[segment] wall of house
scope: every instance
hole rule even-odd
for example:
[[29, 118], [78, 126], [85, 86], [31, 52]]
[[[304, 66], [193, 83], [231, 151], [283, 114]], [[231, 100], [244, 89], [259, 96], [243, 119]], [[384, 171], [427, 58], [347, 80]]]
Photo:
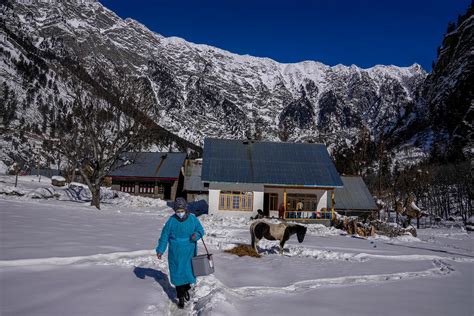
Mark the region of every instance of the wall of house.
[[[264, 193], [278, 193], [278, 206], [284, 202], [284, 190], [288, 194], [313, 194], [318, 196], [318, 202], [317, 209], [320, 210], [327, 207], [328, 200], [328, 196], [330, 196], [330, 191], [320, 189], [312, 188], [285, 188], [269, 187], [265, 187], [264, 192], [260, 191], [253, 191], [253, 199], [252, 212], [246, 212], [244, 211], [240, 212], [232, 211], [219, 211], [219, 197], [221, 190], [215, 188], [213, 189], [209, 189], [208, 203], [209, 205], [209, 214], [217, 214], [215, 213], [224, 214], [248, 214], [252, 213], [251, 216], [256, 215], [259, 208], [263, 210], [264, 206]], [[278, 212], [272, 212], [271, 215], [278, 216]]]
[[220, 190], [217, 190], [209, 189], [209, 198], [208, 202], [209, 206], [209, 214], [212, 214], [218, 212], [219, 200], [219, 196]]
[[171, 190], [170, 199], [174, 201], [176, 198], [177, 191], [178, 187], [178, 182], [180, 181], [174, 181], [171, 187]]
[[253, 213], [257, 213], [257, 210], [260, 209], [263, 211], [264, 207], [264, 192], [254, 191], [253, 192]]
[[[127, 181], [129, 182], [133, 182], [134, 184], [134, 193], [129, 193], [132, 195], [137, 195], [146, 197], [164, 199], [164, 194], [160, 193], [140, 193], [139, 190], [139, 183], [141, 182], [135, 181]], [[120, 181], [112, 180], [111, 190], [120, 191]], [[157, 183], [154, 187], [154, 192], [158, 192], [159, 185], [163, 183]]]
[[[327, 208], [328, 202], [327, 203], [328, 195], [328, 191], [322, 191], [324, 192], [319, 199], [317, 209], [320, 210], [323, 208]], [[320, 196], [318, 193], [318, 197]]]
[[221, 190], [213, 189], [209, 189], [208, 203], [209, 207], [209, 214], [216, 214], [239, 215], [253, 216], [257, 214], [258, 208], [263, 210], [264, 192], [253, 191], [252, 206], [252, 212], [246, 211], [227, 211], [229, 210], [221, 211], [219, 209], [219, 198]]

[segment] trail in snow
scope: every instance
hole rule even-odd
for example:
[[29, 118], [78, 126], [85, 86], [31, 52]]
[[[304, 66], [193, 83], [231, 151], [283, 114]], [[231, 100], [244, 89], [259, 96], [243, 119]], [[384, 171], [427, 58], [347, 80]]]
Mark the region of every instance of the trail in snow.
[[422, 271], [372, 275], [348, 276], [332, 278], [326, 278], [300, 281], [285, 287], [243, 287], [231, 289], [233, 292], [237, 293], [243, 297], [249, 297], [259, 295], [265, 295], [279, 293], [297, 293], [322, 287], [337, 286], [342, 286], [371, 283], [409, 279], [440, 276], [446, 275], [454, 271], [451, 265], [441, 260], [433, 260], [434, 268], [429, 269]]
[[[188, 303], [184, 310], [179, 310], [170, 292], [173, 288], [166, 289], [161, 283], [156, 285], [157, 290], [166, 292], [169, 297], [168, 307], [164, 312], [170, 315], [199, 315], [208, 313], [216, 306], [228, 305], [227, 310], [231, 311], [235, 309], [230, 302], [236, 300], [242, 300], [256, 296], [291, 293], [299, 293], [318, 288], [367, 284], [421, 278], [438, 277], [448, 275], [454, 270], [447, 261], [462, 262], [474, 262], [473, 258], [445, 257], [433, 255], [401, 255], [397, 256], [381, 255], [375, 255], [363, 253], [356, 254], [340, 253], [340, 255], [325, 257], [322, 251], [310, 249], [300, 249], [304, 247], [292, 247], [290, 251], [291, 255], [306, 257], [310, 254], [316, 258], [333, 259], [337, 258], [344, 260], [351, 256], [357, 260], [380, 259], [396, 261], [431, 261], [435, 267], [420, 271], [367, 275], [347, 276], [299, 281], [284, 287], [258, 286], [248, 286], [232, 288], [225, 286], [215, 275], [199, 278], [195, 290], [192, 302]], [[41, 265], [56, 265], [89, 264], [124, 266], [133, 266], [137, 269], [158, 269], [162, 271], [168, 271], [167, 259], [157, 260], [153, 250], [139, 250], [141, 251], [123, 252], [85, 256], [58, 258], [60, 257], [32, 259], [8, 260], [0, 261], [0, 268], [15, 267], [25, 267]], [[149, 315], [163, 314], [163, 306], [159, 305], [150, 305], [144, 310], [144, 314]]]
[[[296, 282], [285, 287], [279, 287], [257, 286], [230, 288], [226, 286], [213, 275], [197, 279], [196, 290], [192, 304], [187, 304], [185, 310], [181, 311], [177, 308], [175, 302], [170, 302], [168, 315], [197, 315], [206, 314], [211, 311], [214, 307], [226, 305], [226, 311], [230, 314], [236, 311], [234, 306], [230, 303], [236, 300], [243, 300], [257, 296], [267, 296], [277, 294], [296, 294], [319, 288], [343, 286], [351, 286], [361, 284], [366, 284], [395, 281], [420, 278], [439, 277], [447, 275], [454, 271], [451, 265], [441, 260], [433, 260], [434, 267], [423, 271], [381, 274], [373, 275], [350, 276], [331, 278], [325, 278]], [[157, 311], [159, 306], [148, 306], [146, 311]]]
[[[143, 314], [152, 315], [167, 313], [170, 315], [199, 315], [208, 313], [216, 306], [228, 305], [226, 310], [231, 311], [236, 310], [229, 302], [264, 295], [291, 293], [299, 293], [323, 287], [348, 286], [360, 284], [366, 284], [420, 278], [438, 277], [447, 275], [455, 270], [445, 261], [466, 262], [474, 262], [473, 258], [445, 257], [430, 255], [401, 255], [397, 256], [377, 255], [362, 253], [357, 254], [341, 253], [336, 254], [297, 246], [290, 248], [290, 255], [305, 257], [311, 256], [321, 259], [336, 259], [345, 260], [351, 257], [355, 260], [367, 260], [372, 258], [396, 261], [432, 261], [434, 267], [429, 269], [420, 271], [366, 275], [348, 276], [299, 281], [284, 287], [258, 286], [249, 286], [233, 288], [227, 287], [213, 275], [199, 278], [195, 290], [192, 302], [188, 303], [184, 310], [179, 310], [171, 296], [168, 302], [168, 308], [163, 311], [163, 305], [151, 305], [146, 307]], [[32, 259], [8, 260], [0, 261], [0, 268], [13, 267], [25, 267], [41, 265], [56, 265], [89, 264], [124, 266], [133, 266], [140, 269], [158, 269], [162, 271], [168, 271], [167, 260], [157, 260], [153, 250], [139, 250], [141, 251], [123, 252], [85, 256], [58, 258], [60, 257]], [[157, 290], [165, 291], [169, 297], [171, 288], [167, 290], [161, 283], [156, 285]]]
[[32, 259], [4, 260], [0, 260], [0, 268], [9, 267], [23, 267], [39, 265], [60, 265], [81, 264], [85, 264], [89, 263], [94, 264], [127, 265], [129, 264], [121, 264], [127, 262], [132, 262], [138, 258], [142, 258], [144, 259], [155, 255], [154, 251], [150, 250], [139, 250], [141, 251], [121, 252], [105, 254], [99, 254], [87, 256], [65, 257], [56, 257]]
[[[109, 253], [107, 254], [98, 254], [87, 256], [63, 257], [57, 257], [30, 259], [4, 260], [0, 260], [0, 268], [9, 267], [23, 267], [39, 265], [55, 265], [88, 264], [112, 265], [123, 266], [136, 266], [143, 265], [149, 267], [155, 266], [161, 262], [165, 262], [166, 260], [157, 261], [154, 250], [137, 250], [139, 251]], [[310, 257], [322, 260], [344, 260], [365, 261], [371, 259], [377, 259], [397, 261], [423, 261], [450, 260], [456, 262], [474, 262], [474, 258], [470, 257], [441, 256], [433, 255], [382, 255], [363, 253], [348, 253], [311, 249], [298, 246], [293, 246], [288, 249], [286, 256], [295, 257]], [[276, 252], [266, 249], [266, 253], [270, 255], [279, 255]]]

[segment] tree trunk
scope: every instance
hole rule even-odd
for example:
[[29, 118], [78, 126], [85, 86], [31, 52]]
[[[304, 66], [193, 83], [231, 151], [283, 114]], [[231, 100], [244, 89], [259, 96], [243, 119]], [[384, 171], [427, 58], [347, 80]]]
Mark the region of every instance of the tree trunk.
[[71, 179], [70, 183], [71, 182], [75, 182], [76, 174], [76, 169], [74, 166]]
[[91, 190], [92, 198], [91, 202], [91, 206], [95, 206], [96, 208], [100, 210], [100, 186], [93, 186], [93, 187]]

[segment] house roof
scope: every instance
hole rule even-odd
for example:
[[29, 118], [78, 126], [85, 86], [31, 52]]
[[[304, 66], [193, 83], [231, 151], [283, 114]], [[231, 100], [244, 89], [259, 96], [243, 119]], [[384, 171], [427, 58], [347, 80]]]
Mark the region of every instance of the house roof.
[[337, 188], [334, 193], [335, 200], [335, 204], [334, 206], [336, 210], [377, 210], [378, 208], [375, 203], [374, 199], [363, 180], [360, 176], [341, 176], [342, 181], [344, 184], [344, 188]]
[[188, 160], [186, 163], [183, 189], [187, 191], [208, 191], [208, 188], [204, 187], [202, 180], [201, 182], [202, 163], [202, 159], [198, 159], [194, 160]]
[[255, 183], [279, 185], [295, 185], [317, 187], [342, 187], [342, 182], [324, 144], [313, 144], [230, 140], [206, 138], [204, 142], [202, 180], [206, 182], [247, 183]]
[[132, 153], [128, 152], [122, 154], [120, 160], [114, 169], [109, 175], [113, 177], [124, 177], [155, 178], [178, 178], [187, 153], [146, 152]]

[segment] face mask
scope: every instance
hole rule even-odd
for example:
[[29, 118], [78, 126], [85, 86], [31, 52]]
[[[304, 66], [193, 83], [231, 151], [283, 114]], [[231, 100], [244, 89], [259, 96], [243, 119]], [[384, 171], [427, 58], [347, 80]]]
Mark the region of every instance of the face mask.
[[185, 212], [177, 212], [176, 215], [180, 218], [182, 219], [185, 215]]

